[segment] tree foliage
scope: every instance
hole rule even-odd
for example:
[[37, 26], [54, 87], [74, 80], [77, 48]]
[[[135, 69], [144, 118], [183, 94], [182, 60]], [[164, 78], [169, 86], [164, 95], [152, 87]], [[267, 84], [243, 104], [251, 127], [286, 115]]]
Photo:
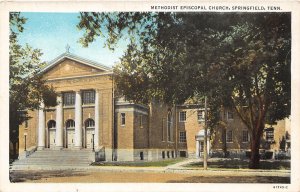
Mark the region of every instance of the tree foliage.
[[18, 128], [20, 124], [30, 117], [27, 116], [27, 110], [32, 110], [40, 108], [40, 103], [43, 99], [45, 106], [56, 106], [56, 94], [53, 87], [47, 85], [46, 83], [39, 74], [40, 70], [46, 64], [43, 62], [41, 62], [40, 57], [42, 54], [40, 49], [34, 49], [27, 44], [23, 47], [18, 41], [18, 35], [24, 31], [24, 25], [27, 20], [18, 13], [12, 12], [14, 13], [10, 13], [10, 17], [9, 60], [9, 67], [10, 71], [9, 80], [9, 91], [10, 99], [9, 97], [10, 115], [10, 140], [15, 144], [18, 140]]
[[121, 37], [130, 37], [130, 43], [120, 63], [114, 68], [117, 87], [120, 93], [129, 100], [146, 103], [155, 98], [166, 103], [177, 104], [182, 103], [188, 99], [194, 98], [198, 101], [204, 95], [209, 97], [209, 106], [211, 110], [210, 127], [220, 124], [220, 107], [234, 108], [241, 119], [251, 132], [251, 148], [252, 152], [251, 163], [251, 168], [257, 168], [259, 161], [259, 150], [260, 140], [266, 122], [273, 123], [290, 115], [291, 75], [290, 77], [291, 21], [290, 14], [286, 13], [165, 13], [161, 12], [151, 13], [81, 13], [80, 18], [79, 29], [85, 29], [85, 34], [79, 41], [86, 46], [99, 36], [106, 38], [106, 44], [110, 49]]

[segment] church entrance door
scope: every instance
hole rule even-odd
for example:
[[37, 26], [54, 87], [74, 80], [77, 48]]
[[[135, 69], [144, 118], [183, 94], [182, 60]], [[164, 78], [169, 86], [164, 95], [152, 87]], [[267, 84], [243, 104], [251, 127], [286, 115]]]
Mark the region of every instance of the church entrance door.
[[53, 129], [49, 129], [49, 148], [53, 149], [54, 147], [55, 149], [55, 140], [56, 132], [55, 131], [57, 130]]

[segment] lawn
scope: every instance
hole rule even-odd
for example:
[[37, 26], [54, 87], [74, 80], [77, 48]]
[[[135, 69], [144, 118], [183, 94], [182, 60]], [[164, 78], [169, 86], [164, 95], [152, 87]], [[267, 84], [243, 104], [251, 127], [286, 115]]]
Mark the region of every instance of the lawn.
[[[242, 169], [248, 169], [249, 164], [249, 160], [231, 159], [221, 159], [219, 160], [209, 160], [208, 163], [208, 167], [211, 168], [215, 168]], [[290, 161], [281, 161], [261, 160], [260, 163], [260, 169], [265, 169], [269, 170], [273, 169], [278, 170], [290, 170]], [[203, 168], [203, 162], [201, 161], [198, 162], [189, 164], [184, 167], [192, 167]]]
[[178, 158], [176, 159], [168, 159], [160, 161], [148, 161], [130, 162], [95, 162], [91, 165], [94, 166], [121, 166], [138, 167], [163, 167], [174, 164], [180, 162], [187, 159], [183, 158]]

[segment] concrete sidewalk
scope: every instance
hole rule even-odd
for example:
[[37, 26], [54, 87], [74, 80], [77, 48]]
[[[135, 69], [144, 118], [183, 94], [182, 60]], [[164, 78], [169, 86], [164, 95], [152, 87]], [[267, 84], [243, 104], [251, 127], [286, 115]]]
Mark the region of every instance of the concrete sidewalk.
[[[203, 163], [203, 159], [189, 158], [189, 159], [173, 164], [166, 167], [166, 169], [174, 170], [178, 169], [183, 170], [201, 170], [206, 171], [202, 168], [204, 167], [189, 167], [186, 165], [197, 163]], [[258, 172], [282, 172], [286, 173], [291, 171], [290, 170], [280, 169], [249, 169], [243, 168], [239, 169], [231, 168], [210, 168], [208, 164], [208, 170], [213, 171], [235, 171]], [[209, 162], [220, 161], [220, 159], [218, 158], [211, 158], [210, 157]]]
[[185, 160], [171, 165], [169, 165], [166, 167], [164, 168], [169, 169], [185, 169], [187, 168], [183, 166], [185, 166], [192, 163], [198, 162], [201, 160], [194, 158], [189, 158]]
[[212, 168], [208, 167], [205, 171], [202, 167], [196, 168], [198, 167], [187, 167], [185, 166], [194, 163], [203, 162], [203, 160], [202, 159], [198, 159], [192, 158], [193, 159], [188, 159], [184, 161], [165, 167], [165, 172], [172, 172], [193, 173], [197, 173], [207, 175], [207, 176], [212, 175], [227, 175], [254, 176], [278, 176], [289, 177], [292, 171], [288, 170], [273, 170], [253, 169], [236, 169], [216, 168]]

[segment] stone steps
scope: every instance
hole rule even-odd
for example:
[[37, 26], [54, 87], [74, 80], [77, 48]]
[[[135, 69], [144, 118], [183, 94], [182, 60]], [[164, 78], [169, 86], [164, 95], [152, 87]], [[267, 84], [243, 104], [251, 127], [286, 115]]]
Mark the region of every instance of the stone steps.
[[52, 160], [47, 160], [47, 161], [43, 159], [39, 159], [33, 160], [29, 159], [31, 160], [20, 160], [13, 163], [16, 164], [50, 164], [48, 163], [53, 164], [70, 163], [74, 163], [78, 164], [83, 163], [88, 164], [92, 162], [88, 159], [84, 160], [73, 159], [63, 160], [59, 160], [59, 162]]
[[40, 150], [42, 151], [37, 151], [28, 157], [24, 159], [17, 160], [13, 163], [11, 168], [14, 169], [28, 169], [31, 167], [45, 167], [51, 169], [51, 167], [61, 167], [65, 166], [72, 167], [77, 167], [88, 166], [94, 161], [95, 153], [89, 150]]
[[36, 157], [42, 157], [40, 158], [49, 157], [51, 158], [56, 157], [87, 157], [91, 154], [68, 154], [60, 155], [54, 154], [56, 155], [51, 154], [51, 156], [50, 156], [46, 154], [32, 154], [34, 155], [29, 156], [33, 158]]
[[[58, 159], [61, 160], [68, 160], [68, 159], [72, 160], [70, 159], [75, 160], [77, 159], [82, 160], [88, 160], [91, 158], [89, 157], [78, 157], [64, 156], [66, 157], [56, 157], [55, 156], [56, 159], [52, 159], [55, 158], [53, 156], [52, 158], [44, 157], [29, 157], [31, 158], [27, 160], [33, 161], [42, 160], [48, 161], [46, 160], [51, 161], [55, 160], [58, 161], [56, 160]], [[22, 160], [26, 160], [27, 159], [22, 159]]]

